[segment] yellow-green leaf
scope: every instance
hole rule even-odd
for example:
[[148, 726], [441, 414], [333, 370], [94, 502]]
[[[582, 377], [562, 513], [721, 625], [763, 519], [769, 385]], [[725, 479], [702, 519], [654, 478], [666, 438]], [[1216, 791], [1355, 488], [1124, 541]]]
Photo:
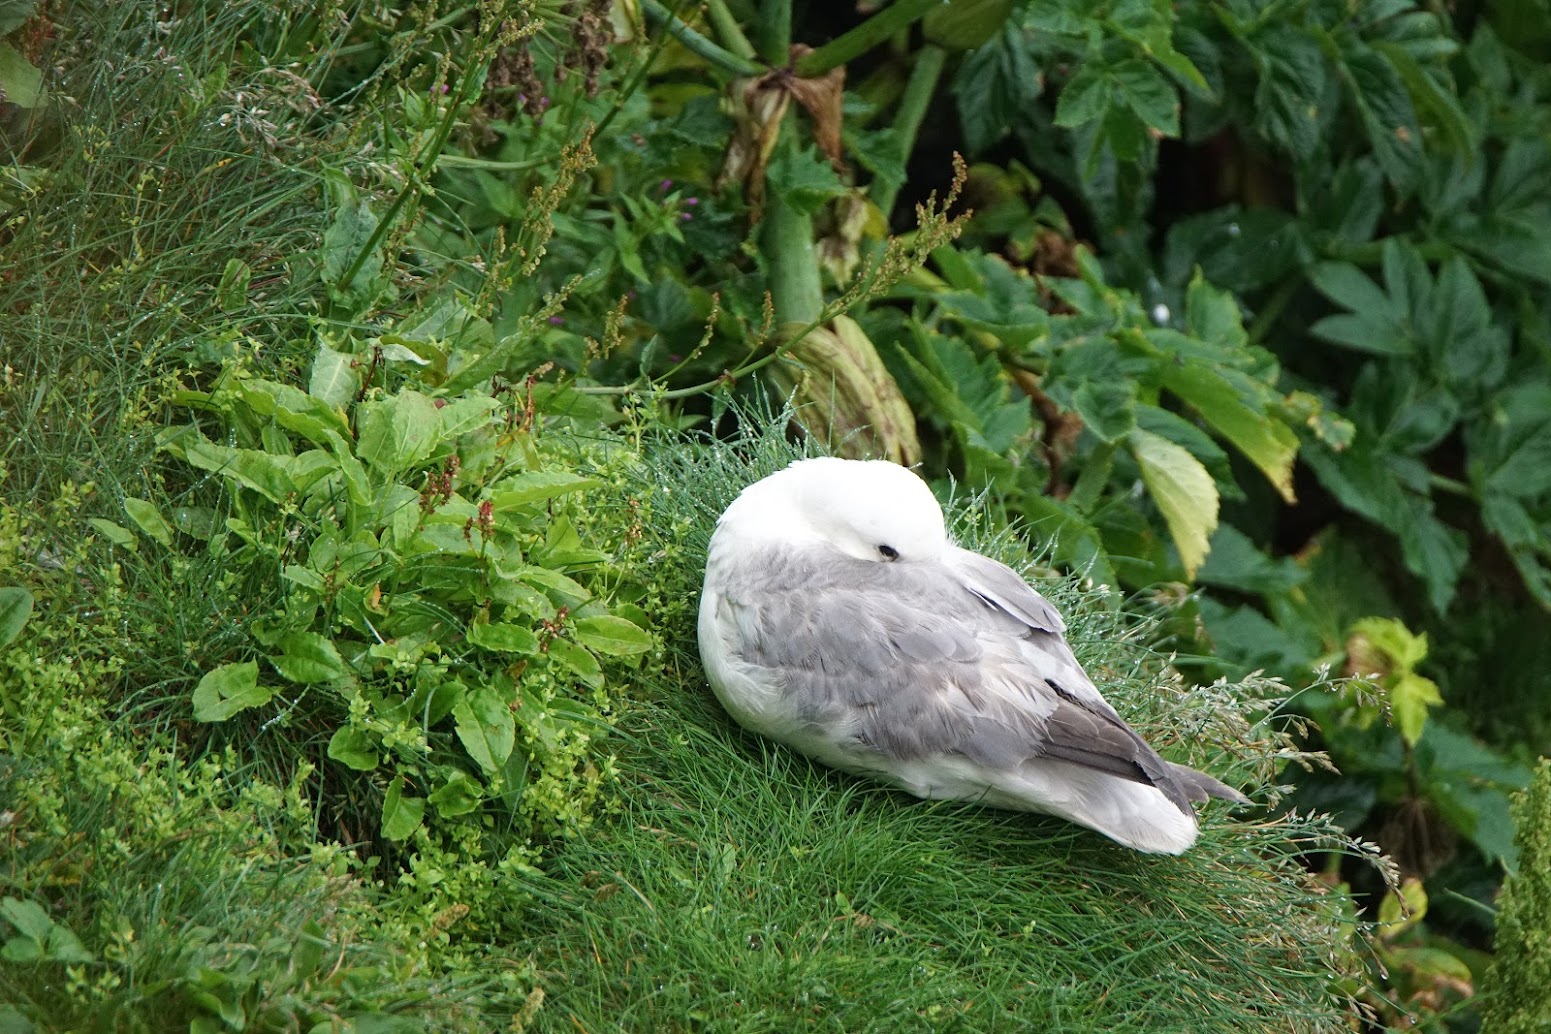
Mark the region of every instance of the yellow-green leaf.
[[1438, 688], [1433, 681], [1408, 671], [1395, 677], [1390, 688], [1390, 704], [1395, 723], [1405, 742], [1413, 747], [1422, 734], [1427, 718], [1428, 708], [1444, 703]]
[[1164, 517], [1188, 577], [1193, 577], [1209, 550], [1209, 540], [1217, 525], [1219, 502], [1217, 487], [1211, 475], [1197, 458], [1183, 447], [1159, 435], [1138, 428], [1133, 430], [1129, 439], [1131, 451], [1141, 470], [1144, 483]]

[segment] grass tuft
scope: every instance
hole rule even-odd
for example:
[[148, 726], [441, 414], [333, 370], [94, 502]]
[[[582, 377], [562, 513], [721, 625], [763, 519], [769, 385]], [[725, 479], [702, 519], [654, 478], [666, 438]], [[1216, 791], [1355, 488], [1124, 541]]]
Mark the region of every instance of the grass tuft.
[[[664, 634], [672, 649], [664, 678], [640, 689], [644, 701], [621, 721], [619, 802], [614, 818], [568, 844], [545, 873], [523, 878], [533, 902], [525, 938], [548, 995], [543, 1015], [556, 1029], [869, 1030], [1003, 1029], [1032, 1023], [1051, 1031], [1345, 1030], [1353, 1011], [1336, 982], [1354, 970], [1349, 927], [1339, 901], [1307, 877], [1297, 858], [1314, 843], [1340, 843], [1339, 831], [1322, 817], [1239, 819], [1209, 807], [1198, 846], [1181, 858], [1143, 856], [1061, 820], [916, 799], [824, 768], [739, 730], [709, 696], [695, 656], [692, 606], [685, 605]], [[1288, 742], [1249, 716], [1269, 710], [1264, 683], [1214, 687], [1207, 700], [1193, 700], [1159, 659], [1123, 633], [1125, 618], [1061, 581], [1046, 588], [1071, 621], [1073, 644], [1111, 700], [1167, 753], [1186, 761], [1231, 759], [1231, 775], [1263, 782], [1279, 767]], [[728, 442], [668, 443], [650, 451], [644, 477], [650, 528], [680, 560], [660, 573], [664, 598], [693, 601], [714, 517], [743, 486], [802, 454], [776, 430]], [[1011, 550], [958, 511], [954, 521], [970, 547]]]

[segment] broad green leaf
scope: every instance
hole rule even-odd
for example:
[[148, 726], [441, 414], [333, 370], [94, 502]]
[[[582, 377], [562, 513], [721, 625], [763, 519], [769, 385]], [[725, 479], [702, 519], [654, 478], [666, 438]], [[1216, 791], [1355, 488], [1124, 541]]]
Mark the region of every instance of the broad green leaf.
[[4, 96], [5, 102], [24, 109], [36, 107], [43, 92], [42, 75], [39, 69], [30, 63], [23, 54], [10, 44], [0, 39], [0, 95]]
[[0, 915], [20, 933], [41, 943], [46, 941], [50, 931], [55, 925], [45, 909], [34, 901], [15, 898], [9, 896], [0, 901]]
[[424, 394], [411, 390], [404, 390], [395, 395], [367, 403], [360, 407], [358, 418], [359, 431], [356, 452], [366, 463], [383, 472], [396, 473], [409, 469], [428, 457], [438, 442], [440, 423], [434, 402]]
[[1131, 451], [1140, 468], [1144, 484], [1165, 518], [1187, 576], [1192, 579], [1207, 555], [1210, 537], [1217, 526], [1219, 499], [1215, 482], [1203, 465], [1186, 449], [1162, 437], [1140, 429], [1134, 429], [1128, 439]]
[[593, 479], [563, 471], [528, 471], [503, 479], [492, 486], [490, 500], [495, 510], [502, 511], [549, 500], [570, 493], [584, 490], [595, 486], [599, 483]]
[[409, 837], [422, 823], [426, 802], [424, 798], [407, 796], [403, 793], [405, 782], [402, 776], [394, 779], [385, 795], [381, 827], [383, 835], [393, 841], [401, 841]]
[[291, 385], [250, 377], [240, 383], [238, 390], [245, 402], [259, 415], [273, 418], [280, 426], [303, 436], [318, 445], [328, 445], [330, 432], [343, 436], [349, 436], [349, 426], [340, 410], [319, 398]]
[[4, 647], [15, 641], [30, 618], [34, 604], [34, 598], [28, 589], [13, 586], [0, 588], [0, 647]]
[[515, 737], [515, 724], [512, 711], [492, 688], [481, 686], [468, 693], [452, 708], [457, 735], [471, 758], [487, 773], [494, 774], [502, 768], [514, 747]]
[[610, 655], [633, 655], [649, 651], [654, 645], [651, 635], [626, 619], [613, 615], [594, 615], [576, 618], [572, 625], [576, 641], [586, 648]]
[[1260, 470], [1288, 503], [1296, 502], [1292, 479], [1292, 469], [1298, 446], [1297, 435], [1275, 416], [1251, 407], [1221, 373], [1199, 362], [1166, 363], [1163, 370], [1164, 386], [1195, 408], [1205, 422], [1230, 442]]
[[445, 441], [486, 425], [490, 415], [499, 405], [496, 399], [486, 396], [472, 396], [449, 402], [438, 411], [440, 423], [440, 437]]
[[1272, 557], [1261, 551], [1242, 531], [1229, 524], [1221, 524], [1210, 541], [1210, 552], [1197, 577], [1203, 585], [1212, 585], [1250, 594], [1270, 594], [1285, 593], [1303, 583], [1308, 578], [1308, 570], [1289, 557]]
[[197, 468], [219, 474], [259, 493], [272, 502], [280, 503], [298, 490], [291, 475], [292, 458], [287, 456], [275, 456], [261, 450], [241, 449], [216, 444], [200, 438], [182, 440], [178, 446], [185, 460]]
[[1431, 122], [1441, 130], [1449, 148], [1455, 152], [1468, 153], [1476, 149], [1474, 141], [1476, 133], [1470, 118], [1463, 109], [1452, 82], [1440, 83], [1429, 69], [1402, 45], [1378, 41], [1374, 46], [1394, 67], [1409, 91], [1415, 106], [1431, 115]]
[[40, 0], [0, 0], [0, 36], [7, 35], [19, 28], [35, 15], [40, 5]]
[[44, 944], [33, 937], [23, 935], [7, 939], [4, 945], [0, 947], [0, 959], [14, 963], [27, 963], [39, 961], [43, 958]]
[[132, 552], [138, 549], [138, 539], [130, 530], [112, 521], [102, 518], [87, 518], [86, 523], [90, 525], [112, 543]]
[[44, 957], [51, 961], [75, 964], [95, 962], [95, 956], [87, 950], [75, 933], [64, 925], [55, 923], [49, 933], [44, 950]]
[[1102, 63], [1098, 61], [1085, 62], [1063, 88], [1056, 107], [1055, 124], [1065, 128], [1074, 128], [1099, 119], [1113, 103], [1114, 84], [1102, 69]]
[[1407, 499], [1409, 515], [1402, 519], [1398, 527], [1403, 559], [1407, 568], [1427, 585], [1429, 600], [1437, 614], [1444, 614], [1453, 598], [1461, 574], [1469, 560], [1469, 543], [1464, 533], [1446, 525], [1435, 516], [1430, 500], [1412, 496]]
[[149, 537], [167, 548], [172, 545], [172, 528], [153, 503], [142, 499], [125, 496], [124, 507], [128, 517]]
[[349, 406], [355, 399], [361, 388], [361, 374], [356, 356], [335, 350], [326, 344], [320, 346], [314, 358], [308, 389], [308, 393], [329, 406], [339, 408]]
[[327, 750], [328, 757], [340, 762], [357, 771], [371, 771], [378, 767], [379, 759], [374, 738], [367, 731], [346, 725], [339, 728], [330, 739]]
[[604, 683], [604, 674], [601, 666], [596, 657], [584, 647], [563, 638], [556, 638], [549, 643], [548, 654], [552, 662], [556, 662], [577, 677], [583, 684], [595, 689], [601, 688]]
[[482, 788], [471, 778], [462, 772], [454, 772], [443, 785], [429, 795], [429, 802], [435, 806], [439, 815], [445, 819], [469, 813], [477, 807], [483, 796]]
[[1426, 721], [1428, 708], [1442, 704], [1443, 700], [1435, 683], [1410, 671], [1396, 677], [1389, 689], [1390, 706], [1395, 723], [1406, 744], [1414, 746], [1422, 734]]
[[1099, 532], [1085, 516], [1063, 501], [1049, 496], [1031, 494], [1023, 500], [1024, 513], [1034, 531], [1051, 544], [1054, 559], [1069, 566], [1082, 575], [1104, 585], [1119, 586], [1119, 581]]
[[193, 692], [192, 699], [194, 719], [203, 722], [217, 722], [224, 721], [245, 710], [267, 703], [273, 696], [273, 689], [257, 684], [258, 664], [250, 661], [223, 665], [205, 674]]
[[378, 218], [365, 200], [353, 199], [340, 205], [335, 213], [334, 220], [325, 232], [323, 242], [323, 270], [325, 282], [345, 293], [376, 278], [381, 271], [382, 257], [379, 251], [366, 255], [349, 283], [343, 282], [343, 278], [371, 240], [378, 224]]
[[1149, 128], [1169, 137], [1178, 137], [1180, 132], [1179, 101], [1176, 90], [1154, 66], [1139, 60], [1129, 60], [1110, 66], [1108, 73], [1113, 83], [1114, 97], [1132, 110]]
[[552, 599], [559, 597], [562, 605], [574, 606], [592, 598], [591, 592], [577, 582], [561, 572], [538, 566], [524, 566], [518, 570], [517, 575], [523, 582], [548, 591]]
[[539, 641], [532, 629], [505, 622], [492, 622], [470, 625], [467, 631], [467, 640], [475, 645], [495, 651], [528, 655], [536, 654], [539, 649]]
[[289, 634], [280, 643], [281, 653], [269, 656], [270, 662], [283, 677], [291, 681], [305, 684], [329, 682], [342, 677], [346, 672], [345, 664], [332, 640], [316, 633], [302, 631]]

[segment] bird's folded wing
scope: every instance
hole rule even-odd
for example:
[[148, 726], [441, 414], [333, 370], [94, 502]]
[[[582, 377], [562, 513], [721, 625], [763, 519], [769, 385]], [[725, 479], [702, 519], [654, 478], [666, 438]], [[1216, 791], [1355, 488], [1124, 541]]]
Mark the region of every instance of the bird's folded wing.
[[[755, 568], [726, 592], [727, 617], [741, 640], [738, 651], [747, 663], [779, 680], [794, 719], [813, 730], [830, 730], [895, 762], [942, 754], [959, 754], [988, 767], [1010, 769], [1040, 758], [1059, 760], [1158, 787], [1183, 807], [1184, 798], [1168, 765], [1102, 701], [1057, 633], [1028, 636], [1029, 623], [942, 570], [935, 573], [857, 561], [838, 561], [815, 567], [803, 593], [763, 590]], [[1021, 609], [1053, 608], [1024, 584], [1032, 603], [1000, 581], [983, 583]]]

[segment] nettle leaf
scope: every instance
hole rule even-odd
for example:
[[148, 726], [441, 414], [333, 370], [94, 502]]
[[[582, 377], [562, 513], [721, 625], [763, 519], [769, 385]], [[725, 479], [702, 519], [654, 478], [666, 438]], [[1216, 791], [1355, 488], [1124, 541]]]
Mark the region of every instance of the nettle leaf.
[[1354, 37], [1346, 36], [1340, 54], [1340, 59], [1352, 83], [1351, 97], [1365, 127], [1375, 156], [1389, 181], [1401, 192], [1407, 192], [1415, 185], [1422, 167], [1421, 131], [1410, 95], [1401, 76], [1388, 58]]
[[1131, 453], [1137, 462], [1149, 494], [1162, 512], [1188, 578], [1193, 578], [1207, 555], [1210, 537], [1217, 526], [1219, 499], [1215, 482], [1203, 465], [1186, 449], [1162, 437], [1137, 428], [1131, 432], [1128, 441]]
[[452, 711], [458, 736], [468, 754], [483, 771], [492, 774], [499, 772], [514, 748], [515, 738], [515, 722], [511, 709], [495, 690], [482, 685], [468, 693], [454, 706]]
[[411, 468], [426, 459], [437, 445], [440, 422], [435, 403], [427, 396], [414, 390], [406, 390], [395, 395], [364, 404], [358, 412], [359, 431], [356, 452], [367, 464], [387, 473], [396, 473]]
[[125, 496], [124, 501], [124, 508], [127, 514], [146, 535], [162, 545], [169, 548], [172, 544], [172, 527], [154, 504], [146, 500]]
[[650, 634], [625, 618], [614, 615], [591, 615], [576, 618], [572, 624], [572, 630], [576, 640], [580, 645], [601, 653], [624, 656], [645, 653], [653, 648], [654, 642]]
[[832, 164], [818, 154], [815, 147], [811, 146], [801, 150], [787, 147], [779, 148], [766, 169], [767, 192], [780, 198], [783, 203], [803, 214], [814, 214], [829, 201], [846, 195], [850, 191], [841, 181]]
[[1273, 21], [1254, 37], [1248, 49], [1260, 72], [1252, 111], [1255, 127], [1269, 140], [1299, 160], [1307, 160], [1319, 146], [1322, 125], [1329, 117], [1322, 109], [1332, 72], [1324, 50], [1318, 41], [1305, 32], [1286, 23]]
[[12, 586], [0, 588], [0, 647], [8, 646], [17, 639], [31, 616], [34, 605], [34, 597], [26, 588]]
[[267, 703], [273, 696], [273, 689], [257, 684], [258, 664], [251, 661], [223, 665], [205, 674], [192, 694], [193, 713], [195, 720], [203, 722], [217, 722], [224, 721], [245, 710]]
[[379, 756], [376, 750], [376, 738], [365, 730], [347, 725], [338, 729], [331, 738], [327, 750], [328, 757], [358, 771], [372, 771], [379, 766]]
[[980, 154], [1000, 141], [1026, 118], [1043, 91], [1043, 78], [1030, 53], [1021, 31], [1010, 22], [991, 40], [963, 58], [952, 85], [960, 123], [970, 154]]
[[302, 631], [289, 634], [280, 641], [281, 653], [269, 656], [270, 662], [283, 677], [291, 681], [305, 684], [331, 682], [345, 675], [347, 668], [334, 643], [329, 639], [316, 633]]
[[383, 835], [393, 841], [401, 841], [407, 838], [422, 824], [426, 803], [424, 798], [404, 795], [405, 780], [402, 776], [394, 779], [385, 795], [381, 826]]

